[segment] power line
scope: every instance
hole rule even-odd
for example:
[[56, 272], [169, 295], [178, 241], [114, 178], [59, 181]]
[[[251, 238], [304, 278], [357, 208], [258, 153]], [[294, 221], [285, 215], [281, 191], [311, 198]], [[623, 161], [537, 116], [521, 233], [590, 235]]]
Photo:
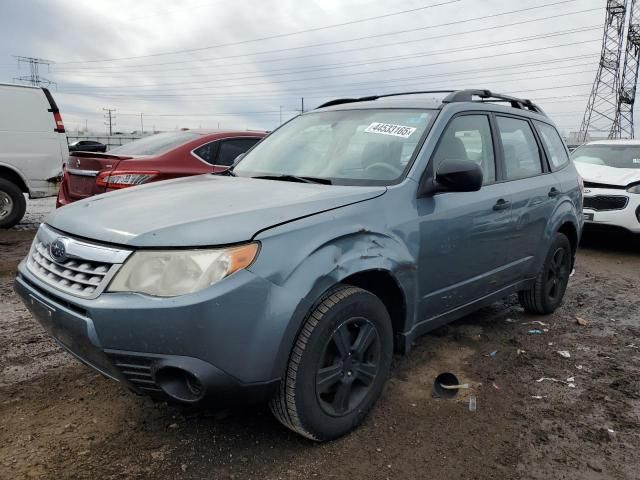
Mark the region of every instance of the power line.
[[170, 86], [178, 86], [182, 88], [199, 84], [209, 84], [221, 82], [231, 82], [244, 79], [262, 78], [264, 75], [277, 76], [328, 70], [333, 70], [339, 68], [350, 68], [358, 66], [399, 61], [446, 53], [455, 53], [494, 47], [549, 38], [571, 34], [587, 32], [602, 28], [598, 25], [541, 34], [494, 42], [436, 50], [407, 55], [397, 55], [382, 57], [376, 57], [357, 62], [343, 62], [323, 65], [318, 67], [309, 67], [290, 69], [277, 69], [264, 71], [259, 75], [240, 76], [233, 77], [233, 75], [241, 75], [249, 72], [226, 72], [223, 78], [191, 82], [177, 82], [144, 84], [121, 86], [91, 86], [90, 89], [139, 89], [147, 87], [163, 88]]
[[[450, 79], [457, 76], [468, 74], [483, 73], [488, 70], [485, 68], [467, 70], [424, 75], [405, 77], [398, 77], [381, 80], [370, 80], [362, 82], [351, 82], [347, 84], [343, 83], [339, 86], [322, 87], [322, 91], [330, 91], [337, 90], [344, 91], [344, 87], [369, 86], [379, 86], [390, 82], [396, 85], [401, 82], [439, 77], [446, 77]], [[551, 60], [532, 62], [531, 61], [523, 63], [492, 67], [492, 72], [518, 69], [522, 67], [532, 67], [560, 62], [573, 61], [593, 57], [589, 55], [576, 56], [572, 55], [567, 57], [556, 58]], [[269, 94], [278, 94], [280, 90], [255, 90], [249, 95], [239, 92], [231, 92], [223, 94], [219, 98], [223, 99], [238, 98], [246, 98], [252, 100], [263, 98], [268, 98]], [[592, 66], [592, 62], [548, 68], [547, 67], [546, 71], [577, 67]], [[287, 92], [293, 95], [297, 92], [304, 93], [310, 91], [306, 88], [298, 87], [298, 90], [290, 90]], [[528, 71], [510, 73], [510, 75], [530, 72]], [[474, 75], [471, 79], [476, 80], [478, 77]], [[209, 94], [209, 95], [218, 97], [218, 94]], [[535, 73], [540, 70], [534, 70]]]
[[[599, 39], [579, 41], [521, 50], [512, 52], [504, 52], [491, 55], [477, 56], [471, 58], [450, 60], [435, 62], [428, 64], [401, 66], [363, 72], [340, 73], [327, 76], [308, 77], [295, 79], [285, 79], [277, 81], [269, 81], [270, 84], [279, 84], [295, 82], [302, 82], [315, 81], [325, 79], [334, 79], [339, 77], [369, 75], [392, 71], [413, 69], [414, 68], [422, 68], [468, 61], [474, 61], [492, 58], [509, 56], [540, 51], [546, 51], [555, 48], [579, 45], [588, 43], [599, 42]], [[180, 96], [184, 97], [193, 96], [201, 96], [209, 94], [146, 94], [137, 92], [133, 94], [139, 97], [163, 97]], [[244, 87], [261, 85], [265, 82], [260, 83], [246, 83], [232, 86], [239, 86]], [[111, 97], [124, 96], [128, 97], [132, 95], [128, 93], [126, 94], [120, 94], [102, 95]], [[221, 88], [218, 86], [212, 86], [208, 87], [194, 87], [190, 90], [198, 89]], [[417, 58], [425, 56], [432, 55], [433, 53], [417, 54], [412, 58]], [[237, 78], [236, 80], [243, 78]]]
[[[534, 7], [523, 8], [495, 14], [452, 22], [409, 29], [386, 33], [369, 35], [355, 38], [314, 44], [302, 46], [277, 49], [205, 59], [196, 59], [150, 64], [92, 67], [69, 69], [57, 69], [55, 73], [64, 72], [78, 72], [86, 70], [95, 71], [92, 76], [113, 76], [113, 69], [160, 66], [234, 58], [284, 52], [322, 46], [334, 45], [339, 44], [401, 34], [447, 26], [512, 14], [554, 5], [553, 3]], [[235, 66], [245, 64], [267, 63], [277, 61], [287, 61], [298, 58], [307, 58], [311, 56], [317, 56], [339, 54], [348, 52], [382, 48], [384, 47], [444, 38], [456, 35], [463, 35], [482, 32], [514, 26], [528, 24], [540, 21], [595, 11], [601, 8], [592, 8], [578, 11], [573, 11], [546, 17], [525, 20], [460, 32], [453, 34], [449, 33], [418, 39], [401, 41], [351, 49], [346, 49], [299, 56], [240, 63], [221, 65], [225, 66]], [[130, 70], [125, 73], [147, 73], [149, 70]], [[192, 70], [193, 66], [183, 68], [173, 68], [172, 71], [181, 70]], [[104, 71], [96, 70], [97, 67]]]
[[[274, 39], [287, 37], [345, 26], [401, 15], [408, 13], [412, 13], [441, 6], [449, 5], [463, 1], [461, 0], [448, 0], [443, 2], [381, 15], [335, 24], [307, 29], [294, 32], [284, 33], [253, 39], [190, 49], [185, 49], [169, 52], [162, 52], [153, 54], [125, 57], [78, 61], [56, 62], [62, 64], [95, 63], [108, 62], [161, 56], [195, 52], [200, 51], [264, 41]], [[574, 0], [564, 0], [556, 3], [567, 3]]]
[[[203, 113], [181, 113], [177, 114], [169, 113], [144, 113], [144, 116], [149, 117], [205, 117], [228, 116], [253, 115], [277, 115], [281, 113], [290, 113], [299, 112], [299, 110], [282, 110], [281, 112], [278, 110], [271, 110], [267, 111], [257, 111], [235, 112], [225, 112]], [[141, 113], [120, 113], [119, 116], [134, 116], [139, 117]]]

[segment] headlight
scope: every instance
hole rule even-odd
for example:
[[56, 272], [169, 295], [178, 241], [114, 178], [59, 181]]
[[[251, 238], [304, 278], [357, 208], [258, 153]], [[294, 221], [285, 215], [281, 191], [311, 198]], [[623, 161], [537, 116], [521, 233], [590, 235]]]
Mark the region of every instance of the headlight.
[[640, 183], [629, 186], [626, 190], [627, 192], [635, 194], [640, 194]]
[[171, 297], [196, 292], [205, 288], [219, 281], [237, 270], [248, 267], [255, 259], [258, 249], [258, 243], [252, 243], [241, 246], [221, 249], [147, 251], [137, 251], [130, 257], [119, 271], [109, 286], [108, 291], [113, 292], [135, 292], [162, 297]]

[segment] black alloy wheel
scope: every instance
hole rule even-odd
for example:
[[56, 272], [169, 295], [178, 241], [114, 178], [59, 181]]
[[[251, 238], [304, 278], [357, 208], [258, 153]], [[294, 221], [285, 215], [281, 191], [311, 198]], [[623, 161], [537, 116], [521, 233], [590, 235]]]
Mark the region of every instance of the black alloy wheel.
[[368, 394], [379, 371], [379, 364], [381, 347], [378, 333], [375, 326], [365, 318], [355, 317], [345, 321], [336, 328], [325, 345], [322, 363], [316, 374], [316, 395], [321, 408], [328, 414], [334, 416], [342, 416], [355, 410]]

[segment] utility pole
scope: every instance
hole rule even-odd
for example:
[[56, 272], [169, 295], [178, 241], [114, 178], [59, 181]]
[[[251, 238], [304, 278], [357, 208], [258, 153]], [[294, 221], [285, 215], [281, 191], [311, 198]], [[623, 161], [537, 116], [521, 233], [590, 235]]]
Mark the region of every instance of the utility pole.
[[113, 131], [112, 129], [115, 122], [115, 118], [112, 113], [116, 111], [116, 109], [103, 108], [103, 109], [106, 113], [104, 115], [106, 122], [105, 120], [105, 125], [107, 125], [109, 129], [109, 136], [113, 136]]
[[636, 0], [630, 0], [629, 16], [626, 45], [623, 68], [619, 83], [619, 89], [617, 107], [615, 120], [608, 138], [614, 139], [625, 138], [634, 139], [634, 127], [633, 110], [635, 101], [637, 80], [638, 80], [638, 70], [640, 63], [640, 9], [637, 4]]
[[304, 97], [301, 97], [301, 113], [304, 113]]
[[283, 109], [282, 105], [280, 105], [279, 110], [279, 123], [281, 126], [282, 122], [282, 107]]
[[620, 76], [619, 74], [621, 51], [624, 38], [624, 31], [628, 0], [607, 0], [606, 9], [606, 15], [602, 47], [598, 70], [586, 108], [577, 140], [583, 142], [587, 140], [590, 132], [602, 135], [607, 134], [611, 135], [617, 114]]
[[143, 118], [143, 114], [141, 111], [140, 116], [141, 133], [141, 135], [144, 135]]
[[21, 56], [14, 56], [18, 63], [19, 68], [22, 63], [29, 63], [30, 74], [24, 76], [14, 77], [14, 80], [18, 82], [25, 83], [35, 86], [45, 86], [54, 85], [56, 83], [40, 76], [39, 69], [39, 65], [47, 65], [47, 70], [51, 62], [50, 61], [38, 58]]

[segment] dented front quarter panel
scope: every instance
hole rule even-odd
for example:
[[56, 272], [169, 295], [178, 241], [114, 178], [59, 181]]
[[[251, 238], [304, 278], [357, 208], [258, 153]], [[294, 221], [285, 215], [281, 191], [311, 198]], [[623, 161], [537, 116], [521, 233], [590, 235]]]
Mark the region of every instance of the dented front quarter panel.
[[404, 294], [406, 307], [403, 331], [409, 330], [414, 323], [417, 292], [417, 271], [416, 262], [419, 247], [416, 237], [410, 233], [415, 227], [415, 212], [412, 207], [415, 190], [396, 187], [388, 187], [387, 192], [382, 196], [282, 225], [262, 232], [255, 237], [261, 244], [260, 254], [250, 269], [259, 276], [283, 288], [298, 306], [282, 338], [274, 374], [279, 375], [286, 362], [292, 344], [311, 305], [327, 290], [355, 273], [374, 270], [382, 270], [392, 275]]

